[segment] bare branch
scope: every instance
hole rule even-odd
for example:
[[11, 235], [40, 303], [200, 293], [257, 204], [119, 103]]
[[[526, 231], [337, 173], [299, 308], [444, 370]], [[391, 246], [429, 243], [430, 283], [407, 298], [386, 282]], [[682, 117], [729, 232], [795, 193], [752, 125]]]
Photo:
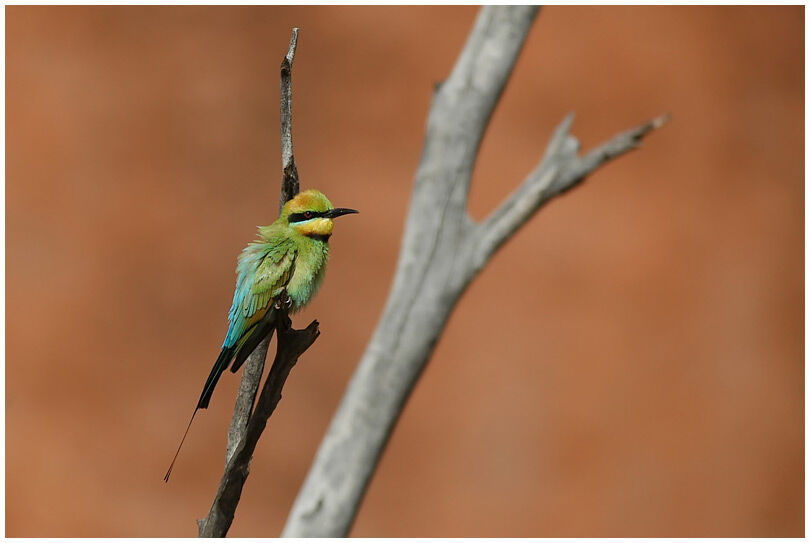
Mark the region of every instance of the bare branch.
[[538, 10], [525, 6], [491, 6], [482, 8], [471, 33], [448, 80], [439, 86], [430, 109], [424, 149], [416, 176], [397, 269], [385, 310], [327, 431], [288, 518], [283, 537], [340, 537], [348, 534], [377, 463], [410, 394], [425, 367], [455, 305], [473, 278], [484, 267], [495, 250], [551, 197], [570, 188], [608, 160], [636, 146], [645, 134], [661, 124], [661, 119], [625, 133], [581, 158], [577, 157], [578, 141], [569, 133], [573, 117], [567, 117], [556, 130], [540, 165], [502, 206], [498, 207], [483, 224], [477, 225], [468, 217], [467, 206], [470, 179], [481, 139]]
[[384, 314], [334, 417], [291, 512], [283, 533], [286, 537], [327, 536], [335, 537], [347, 534], [383, 448], [409, 394], [426, 363], [456, 301], [467, 284], [466, 276], [453, 273], [454, 266], [464, 266], [460, 257], [469, 240], [466, 204], [470, 179], [481, 138], [538, 10], [532, 6], [482, 7], [465, 46], [450, 76], [436, 91], [429, 115], [425, 144], [416, 177], [397, 270]]
[[276, 327], [278, 331], [278, 344], [277, 353], [257, 403], [255, 411], [249, 422], [244, 436], [240, 441], [227, 465], [215, 498], [206, 518], [199, 523], [199, 537], [224, 537], [231, 525], [241, 494], [243, 486], [249, 473], [250, 462], [255, 448], [268, 420], [281, 398], [281, 393], [290, 371], [300, 356], [312, 345], [319, 335], [318, 321], [314, 321], [304, 330], [292, 330], [290, 320], [286, 313], [280, 310], [276, 314]]
[[572, 185], [580, 181], [591, 172], [610, 160], [638, 147], [645, 136], [652, 131], [664, 125], [669, 119], [669, 115], [665, 114], [635, 128], [625, 131], [593, 150], [576, 163], [575, 167], [560, 182], [560, 190], [567, 190]]
[[250, 419], [255, 399], [261, 380], [271, 337], [267, 336], [255, 349], [246, 360], [228, 433], [226, 452], [226, 466], [230, 461], [237, 446], [243, 437]]
[[[282, 176], [279, 207], [279, 212], [285, 203], [299, 192], [299, 182], [297, 169], [294, 161], [292, 140], [291, 85], [291, 71], [297, 44], [299, 28], [293, 28], [288, 51], [281, 64], [280, 73], [280, 101]], [[234, 450], [244, 434], [251, 414], [256, 394], [260, 384], [271, 337], [267, 336], [256, 348], [246, 360], [229, 430], [226, 451], [226, 466], [230, 460]]]
[[284, 204], [299, 192], [299, 181], [297, 168], [294, 157], [292, 139], [292, 108], [291, 71], [297, 46], [298, 28], [293, 28], [288, 51], [281, 64], [280, 92], [281, 145], [283, 176], [279, 212]]
[[[253, 405], [261, 380], [272, 332], [255, 349], [246, 360], [233, 414], [228, 433], [225, 470], [216, 496], [206, 518], [198, 521], [199, 537], [224, 537], [230, 526], [241, 495], [242, 488], [249, 472], [249, 465], [258, 440], [278, 402], [288, 374], [300, 355], [313, 343], [319, 334], [318, 325], [316, 320], [303, 330], [294, 330], [286, 313], [277, 309], [276, 317], [278, 336], [277, 353], [254, 412]], [[281, 64], [281, 145], [283, 176], [281, 186], [279, 209], [299, 191], [298, 174], [293, 155], [291, 101], [291, 71], [297, 44], [298, 28], [293, 28], [288, 52]]]
[[534, 6], [517, 6], [507, 10], [487, 6], [482, 8], [464, 48], [449, 77], [437, 87], [427, 124], [426, 143], [416, 182], [444, 182], [448, 174], [452, 175], [451, 182], [460, 189], [454, 193], [452, 205], [465, 207], [474, 164], [485, 129], [508, 80], [521, 48], [539, 8]]
[[666, 123], [668, 116], [661, 116], [640, 126], [617, 135], [580, 159], [577, 155], [579, 144], [577, 139], [569, 134], [573, 119], [572, 114], [565, 118], [555, 131], [540, 164], [524, 181], [478, 228], [473, 258], [475, 271], [481, 268], [498, 248], [508, 239], [541, 207], [554, 197], [572, 188], [605, 163], [637, 147], [644, 136]]

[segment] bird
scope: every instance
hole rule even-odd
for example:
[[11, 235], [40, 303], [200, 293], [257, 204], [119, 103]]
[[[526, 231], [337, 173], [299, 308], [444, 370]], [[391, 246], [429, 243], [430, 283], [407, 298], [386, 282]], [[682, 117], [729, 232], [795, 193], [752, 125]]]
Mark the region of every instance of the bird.
[[329, 254], [329, 240], [332, 234], [335, 218], [345, 215], [358, 213], [356, 209], [334, 207], [326, 196], [318, 190], [312, 189], [300, 192], [283, 205], [279, 218], [269, 226], [259, 226], [257, 239], [246, 246], [238, 257], [236, 273], [237, 277], [233, 300], [228, 316], [229, 326], [218, 357], [203, 387], [201, 394], [173, 460], [164, 478], [167, 483], [189, 429], [198, 410], [208, 408], [215, 387], [223, 372], [229, 367], [235, 373], [261, 341], [273, 333], [276, 312], [283, 308], [290, 314], [300, 310], [309, 303], [318, 291], [324, 277]]

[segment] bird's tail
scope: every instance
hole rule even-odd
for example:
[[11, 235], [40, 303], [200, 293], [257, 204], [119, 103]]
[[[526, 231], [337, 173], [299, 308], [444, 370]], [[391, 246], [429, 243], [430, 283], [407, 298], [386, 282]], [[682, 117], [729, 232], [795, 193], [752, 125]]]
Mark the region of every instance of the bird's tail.
[[182, 438], [177, 450], [169, 467], [164, 477], [164, 482], [168, 482], [170, 476], [178, 456], [191, 425], [197, 412], [200, 407], [196, 407], [193, 412]]
[[207, 408], [214, 388], [219, 378], [226, 368], [232, 359], [235, 348], [227, 348], [223, 347], [205, 384], [202, 394], [198, 403], [193, 412], [173, 459], [164, 477], [164, 481], [168, 482], [174, 466], [191, 425], [198, 410]]
[[164, 477], [164, 481], [168, 482], [169, 478], [191, 425], [198, 410], [207, 408], [214, 388], [219, 378], [231, 361], [235, 348], [223, 348], [205, 384], [202, 394], [198, 403], [194, 410], [175, 454], [169, 468]]
[[222, 373], [226, 370], [232, 359], [238, 347], [223, 347], [208, 377], [201, 394], [197, 407], [199, 409], [206, 409], [208, 406], [215, 387]]
[[233, 361], [231, 370], [235, 373], [262, 340], [274, 331], [273, 309], [270, 309], [264, 317], [250, 329], [244, 335], [237, 344], [231, 347], [223, 347], [207, 379], [197, 405], [194, 410], [167, 473], [163, 478], [167, 483], [185, 439], [196, 414], [199, 409], [206, 409], [209, 405], [210, 400], [217, 383], [222, 374]]

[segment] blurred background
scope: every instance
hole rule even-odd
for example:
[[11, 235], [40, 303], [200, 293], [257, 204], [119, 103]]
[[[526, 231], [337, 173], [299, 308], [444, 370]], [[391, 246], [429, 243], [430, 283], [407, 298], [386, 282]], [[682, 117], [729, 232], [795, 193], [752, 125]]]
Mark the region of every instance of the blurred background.
[[[540, 13], [484, 141], [473, 183], [470, 213], [481, 220], [515, 187], [540, 159], [551, 131], [568, 111], [577, 111], [573, 130], [586, 148], [660, 113], [672, 112], [672, 123], [541, 211], [506, 245], [464, 295], [385, 452], [351, 534], [358, 536], [802, 536], [804, 532], [803, 173], [803, 7], [548, 7]], [[161, 481], [221, 343], [234, 284], [235, 257], [260, 225], [276, 219], [280, 175], [277, 72], [293, 26], [302, 28], [294, 70], [294, 142], [303, 188], [321, 188], [335, 204], [362, 210], [336, 227], [329, 272], [321, 293], [295, 323], [320, 319], [322, 335], [291, 373], [284, 397], [257, 449], [231, 536], [277, 536], [333, 412], [381, 313], [393, 273], [433, 85], [447, 76], [475, 18], [474, 7], [10, 7], [6, 8], [6, 536], [195, 536], [197, 519], [206, 515], [223, 470], [225, 438], [239, 378], [225, 373], [209, 409], [196, 419], [170, 484]]]

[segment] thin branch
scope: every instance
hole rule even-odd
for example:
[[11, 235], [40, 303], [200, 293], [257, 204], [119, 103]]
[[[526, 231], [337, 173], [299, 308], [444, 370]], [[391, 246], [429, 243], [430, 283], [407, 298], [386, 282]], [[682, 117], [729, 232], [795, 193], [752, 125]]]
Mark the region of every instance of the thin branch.
[[610, 160], [638, 147], [644, 136], [665, 124], [669, 117], [664, 115], [615, 136], [580, 159], [577, 155], [579, 144], [577, 139], [569, 134], [573, 119], [573, 113], [565, 118], [555, 131], [540, 164], [523, 182], [478, 228], [476, 247], [473, 257], [475, 264], [482, 267], [495, 251], [547, 202], [583, 181], [588, 175]]
[[249, 473], [250, 464], [255, 448], [268, 420], [281, 398], [282, 389], [291, 370], [300, 356], [312, 345], [319, 335], [318, 321], [314, 321], [304, 330], [292, 330], [290, 320], [284, 311], [278, 310], [276, 320], [278, 332], [278, 344], [277, 353], [256, 405], [255, 411], [249, 422], [244, 436], [237, 446], [226, 468], [213, 503], [206, 518], [200, 522], [199, 537], [224, 537], [231, 525], [240, 499], [243, 486]]
[[[280, 73], [280, 104], [282, 177], [279, 206], [279, 214], [284, 204], [299, 192], [299, 182], [297, 169], [294, 161], [292, 137], [292, 105], [291, 72], [298, 41], [298, 29], [293, 27], [288, 51], [281, 64]], [[246, 361], [228, 433], [226, 452], [226, 466], [230, 460], [234, 450], [244, 434], [253, 408], [255, 397], [259, 388], [271, 337], [267, 336], [256, 348]]]
[[[215, 498], [206, 518], [198, 521], [199, 537], [224, 537], [232, 522], [249, 470], [249, 465], [258, 440], [281, 397], [281, 391], [292, 368], [301, 354], [312, 345], [319, 334], [318, 323], [314, 320], [305, 330], [293, 330], [285, 310], [277, 308], [274, 329], [278, 329], [277, 352], [254, 411], [253, 406], [260, 383], [272, 333], [261, 342], [246, 360], [228, 435], [226, 454], [226, 467]], [[291, 101], [291, 70], [297, 45], [298, 29], [294, 27], [287, 54], [282, 62], [280, 72], [281, 86], [281, 129], [282, 179], [279, 209], [299, 192], [299, 178], [293, 155]]]
[[560, 181], [561, 190], [567, 190], [569, 186], [578, 182], [591, 172], [610, 160], [638, 147], [645, 136], [652, 131], [664, 125], [670, 118], [669, 114], [664, 114], [644, 124], [620, 134], [593, 150], [576, 163], [574, 168], [565, 178]]
[[297, 46], [298, 28], [293, 28], [288, 51], [281, 64], [280, 91], [281, 147], [283, 175], [281, 198], [279, 212], [284, 204], [299, 192], [299, 178], [293, 152], [292, 133], [292, 108], [291, 71]]
[[263, 339], [246, 360], [228, 433], [225, 465], [229, 463], [248, 426], [257, 392], [260, 384], [271, 339], [270, 335]]

